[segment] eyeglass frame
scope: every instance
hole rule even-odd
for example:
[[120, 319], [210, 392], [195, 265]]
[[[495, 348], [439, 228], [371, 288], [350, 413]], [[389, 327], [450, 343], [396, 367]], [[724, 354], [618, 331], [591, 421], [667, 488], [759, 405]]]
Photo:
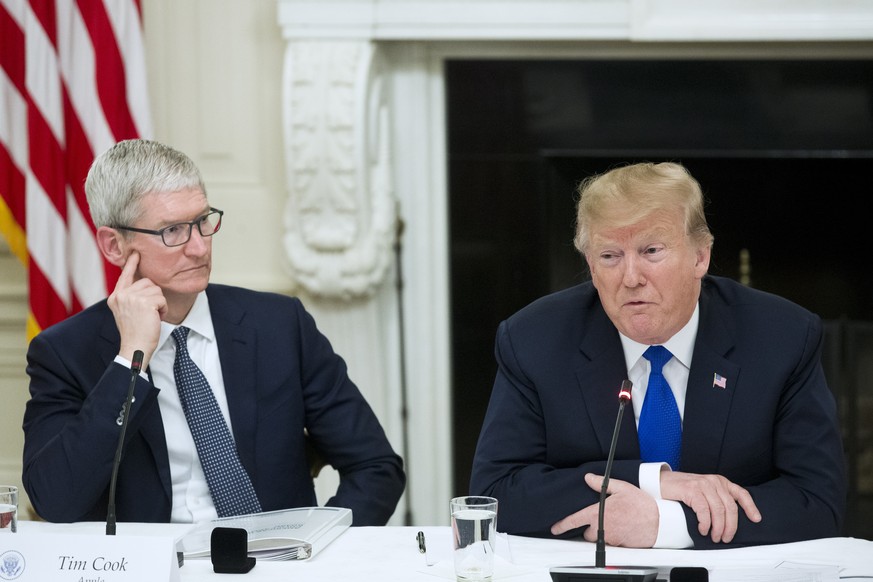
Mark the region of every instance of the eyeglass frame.
[[[213, 207], [209, 207], [209, 212], [191, 221], [174, 223], [157, 230], [139, 228], [127, 226], [114, 226], [115, 229], [160, 236], [162, 243], [169, 248], [174, 248], [185, 244], [190, 241], [195, 224], [201, 237], [211, 237], [220, 230], [221, 224], [223, 217], [224, 211]], [[164, 234], [169, 228], [188, 226], [188, 234], [184, 241], [173, 245], [168, 244], [164, 238]], [[210, 234], [204, 234], [200, 226], [203, 220], [208, 216], [216, 213], [219, 215], [217, 227]]]

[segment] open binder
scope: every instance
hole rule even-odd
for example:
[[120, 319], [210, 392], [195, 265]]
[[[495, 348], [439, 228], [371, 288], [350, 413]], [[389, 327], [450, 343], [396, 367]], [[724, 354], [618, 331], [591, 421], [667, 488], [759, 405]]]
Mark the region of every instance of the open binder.
[[352, 511], [346, 508], [324, 507], [302, 507], [247, 515], [222, 518], [198, 524], [181, 539], [180, 548], [186, 558], [206, 558], [210, 556], [211, 533], [215, 527], [244, 528], [248, 534], [248, 556], [265, 560], [301, 560], [310, 558], [343, 533], [352, 524]]

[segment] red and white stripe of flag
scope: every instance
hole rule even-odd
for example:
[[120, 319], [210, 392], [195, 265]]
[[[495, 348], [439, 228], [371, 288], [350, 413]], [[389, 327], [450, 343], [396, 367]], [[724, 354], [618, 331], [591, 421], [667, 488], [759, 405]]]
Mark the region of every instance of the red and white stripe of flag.
[[0, 0], [0, 232], [28, 269], [29, 297], [28, 337], [105, 297], [114, 285], [119, 271], [104, 261], [98, 249], [84, 191], [84, 181], [94, 156], [122, 139], [150, 136], [151, 130], [147, 91], [140, 0]]

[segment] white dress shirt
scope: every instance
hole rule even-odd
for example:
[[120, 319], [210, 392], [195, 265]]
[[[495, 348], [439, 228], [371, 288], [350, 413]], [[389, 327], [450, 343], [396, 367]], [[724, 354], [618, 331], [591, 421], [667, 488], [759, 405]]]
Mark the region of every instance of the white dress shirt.
[[[660, 518], [658, 535], [654, 547], [659, 548], [687, 548], [693, 546], [693, 541], [687, 531], [684, 511], [681, 506], [681, 502], [661, 499], [660, 490], [660, 474], [662, 470], [671, 470], [666, 463], [643, 463], [640, 467], [639, 480], [641, 489], [653, 496], [658, 506]], [[680, 418], [684, 420], [685, 397], [693, 352], [699, 321], [699, 304], [695, 309], [689, 321], [681, 330], [662, 345], [674, 355], [664, 366], [663, 374], [673, 393], [679, 410]], [[651, 364], [642, 356], [649, 345], [636, 342], [620, 334], [628, 371], [628, 378], [633, 384], [631, 399], [637, 426], [645, 397]]]
[[[218, 517], [187, 421], [182, 408], [173, 373], [176, 345], [170, 334], [179, 326], [162, 322], [158, 346], [149, 363], [149, 370], [154, 386], [161, 389], [158, 398], [168, 450], [172, 485], [172, 501], [171, 522], [186, 523], [208, 521]], [[206, 294], [202, 291], [198, 296], [190, 312], [181, 324], [191, 330], [187, 340], [188, 351], [192, 359], [207, 379], [229, 428], [231, 427], [217, 344]], [[130, 362], [120, 357], [115, 359], [130, 366]]]

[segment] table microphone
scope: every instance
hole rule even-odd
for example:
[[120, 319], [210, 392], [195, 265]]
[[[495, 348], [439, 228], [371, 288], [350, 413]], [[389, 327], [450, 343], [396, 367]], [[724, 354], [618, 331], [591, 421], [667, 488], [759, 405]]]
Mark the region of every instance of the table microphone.
[[614, 582], [648, 582], [653, 581], [657, 578], [658, 569], [654, 567], [642, 566], [606, 566], [605, 551], [604, 519], [606, 495], [622, 418], [625, 405], [630, 401], [632, 384], [629, 380], [623, 380], [619, 395], [619, 407], [609, 452], [600, 494], [598, 516], [598, 527], [595, 554], [595, 566], [578, 566], [556, 567], [550, 568], [550, 574], [553, 582], [590, 582], [608, 580]]
[[133, 359], [131, 365], [131, 375], [128, 393], [120, 414], [121, 429], [112, 469], [110, 485], [106, 527], [106, 535], [116, 535], [115, 495], [117, 475], [121, 460], [124, 440], [134, 396], [134, 390], [137, 378], [141, 370], [144, 357], [144, 353], [140, 350], [136, 350], [133, 355]]

